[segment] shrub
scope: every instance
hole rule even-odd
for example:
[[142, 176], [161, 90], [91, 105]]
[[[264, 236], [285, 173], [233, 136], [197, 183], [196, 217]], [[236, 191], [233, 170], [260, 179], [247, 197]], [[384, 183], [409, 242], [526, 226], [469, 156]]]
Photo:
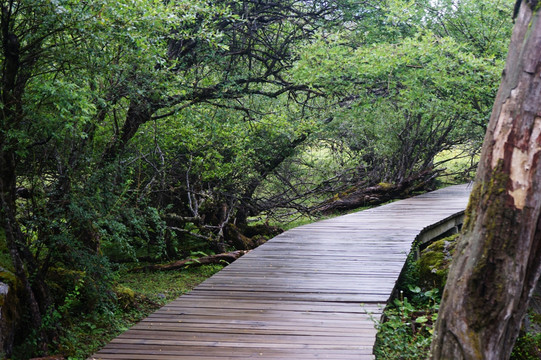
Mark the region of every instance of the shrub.
[[541, 333], [525, 333], [518, 338], [513, 349], [510, 360], [536, 360], [541, 359]]

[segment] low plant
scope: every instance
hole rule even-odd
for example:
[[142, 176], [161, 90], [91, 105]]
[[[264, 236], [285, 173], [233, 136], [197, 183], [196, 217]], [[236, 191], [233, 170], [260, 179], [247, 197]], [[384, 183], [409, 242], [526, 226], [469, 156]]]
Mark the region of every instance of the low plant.
[[410, 286], [408, 290], [415, 295], [415, 301], [411, 301], [406, 297], [396, 299], [385, 309], [382, 320], [375, 320], [375, 326], [378, 331], [374, 352], [376, 359], [390, 359], [394, 360], [401, 359], [407, 360], [426, 359], [432, 338], [433, 327], [437, 317], [437, 313], [439, 306], [438, 290], [435, 289], [423, 292], [418, 286]]
[[519, 337], [516, 342], [513, 349], [510, 360], [536, 360], [541, 359], [541, 333], [526, 332]]
[[[413, 250], [409, 255], [396, 286], [400, 295], [392, 301], [385, 309], [381, 320], [373, 319], [378, 330], [374, 352], [376, 360], [405, 360], [428, 359], [433, 330], [439, 308], [441, 290], [444, 287], [447, 273], [454, 248], [457, 234], [435, 242], [421, 253], [421, 259], [416, 261]], [[537, 325], [522, 333], [515, 343], [510, 360], [536, 360], [541, 359], [541, 334], [539, 330], [541, 315], [530, 309], [529, 317], [533, 324]], [[426, 291], [427, 286], [436, 288]]]

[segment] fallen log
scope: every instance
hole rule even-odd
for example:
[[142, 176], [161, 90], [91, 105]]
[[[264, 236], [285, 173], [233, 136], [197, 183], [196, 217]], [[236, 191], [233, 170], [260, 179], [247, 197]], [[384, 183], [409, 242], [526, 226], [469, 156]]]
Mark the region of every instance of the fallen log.
[[198, 258], [190, 258], [182, 260], [177, 261], [169, 264], [157, 264], [134, 268], [129, 271], [131, 272], [154, 271], [158, 271], [175, 270], [185, 268], [189, 266], [199, 266], [203, 265], [216, 264], [231, 263], [249, 251], [239, 250], [237, 251], [206, 256]]
[[383, 183], [368, 187], [354, 188], [349, 191], [337, 195], [331, 199], [324, 202], [315, 208], [311, 213], [317, 213], [328, 214], [337, 211], [345, 211], [354, 209], [365, 206], [379, 205], [390, 200], [404, 198], [412, 196], [414, 192], [424, 190], [427, 185], [431, 183], [438, 174], [437, 171], [430, 170], [415, 175], [397, 184]]
[[390, 200], [399, 197], [400, 191], [396, 185], [392, 184], [380, 184], [366, 188], [354, 189], [353, 191], [339, 194], [322, 204], [312, 211], [314, 213], [318, 212], [324, 214], [328, 214], [337, 211], [345, 211], [354, 209], [365, 206], [376, 205]]

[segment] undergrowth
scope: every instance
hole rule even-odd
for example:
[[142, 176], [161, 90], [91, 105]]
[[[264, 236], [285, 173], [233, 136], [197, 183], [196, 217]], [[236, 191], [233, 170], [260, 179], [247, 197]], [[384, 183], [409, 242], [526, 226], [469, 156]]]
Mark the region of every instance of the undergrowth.
[[87, 315], [76, 314], [62, 319], [63, 334], [52, 346], [54, 352], [68, 359], [86, 359], [117, 336], [139, 321], [146, 317], [156, 310], [185, 293], [221, 269], [222, 265], [207, 265], [198, 267], [188, 268], [179, 271], [147, 272], [130, 273], [126, 272], [119, 273], [115, 291], [117, 298], [117, 307], [113, 310], [106, 310], [96, 311]]
[[519, 337], [516, 342], [514, 347], [512, 353], [510, 360], [536, 360], [541, 359], [541, 333], [537, 333], [527, 332]]
[[375, 325], [378, 332], [376, 343], [374, 349], [374, 353], [377, 359], [388, 360], [417, 360], [426, 359], [429, 352], [433, 329], [437, 316], [437, 312], [439, 308], [439, 293], [438, 289], [423, 291], [418, 287], [409, 287], [409, 291], [415, 295], [410, 301], [407, 297], [396, 299], [385, 309], [382, 321], [375, 320]]
[[475, 172], [479, 161], [479, 154], [465, 147], [458, 146], [449, 150], [445, 150], [436, 155], [433, 162], [436, 164], [436, 169], [440, 171], [437, 181], [439, 183], [439, 187], [444, 187], [451, 185], [466, 183], [473, 180], [475, 176]]
[[[436, 321], [441, 299], [441, 292], [443, 288], [446, 276], [441, 276], [441, 282], [432, 282], [433, 289], [426, 288], [431, 283], [423, 279], [423, 272], [420, 266], [420, 262], [415, 260], [413, 252], [409, 255], [397, 284], [398, 295], [387, 305], [381, 319], [373, 319], [375, 326], [378, 331], [374, 350], [375, 360], [424, 360], [429, 358], [430, 346], [432, 340], [433, 328]], [[509, 360], [536, 360], [541, 359], [541, 334], [538, 326], [537, 330], [533, 328], [522, 332], [516, 342]], [[538, 325], [541, 321], [537, 321], [541, 316], [530, 310], [528, 316], [533, 323]], [[439, 262], [440, 272], [447, 272], [448, 262]], [[439, 240], [443, 242], [453, 241], [452, 237]]]

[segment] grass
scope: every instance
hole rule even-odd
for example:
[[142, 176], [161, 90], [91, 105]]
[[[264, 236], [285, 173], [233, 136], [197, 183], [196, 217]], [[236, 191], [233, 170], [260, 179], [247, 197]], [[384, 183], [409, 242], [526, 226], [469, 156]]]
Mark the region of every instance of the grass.
[[75, 316], [69, 320], [64, 320], [65, 331], [63, 336], [53, 345], [58, 352], [69, 359], [85, 359], [97, 351], [117, 336], [139, 321], [166, 304], [192, 289], [197, 285], [221, 269], [222, 265], [207, 265], [198, 267], [188, 268], [181, 271], [174, 271], [130, 273], [126, 272], [119, 273], [119, 279], [116, 288], [119, 304], [114, 312], [103, 311], [83, 316]]
[[[277, 220], [273, 218], [265, 218], [251, 219], [252, 224], [260, 224], [264, 223], [268, 221], [268, 225], [279, 227], [285, 231], [304, 225], [310, 224], [316, 222], [333, 218], [340, 216], [362, 211], [381, 205], [373, 205], [375, 206], [366, 206], [353, 209], [345, 211], [338, 211], [328, 214], [319, 214], [311, 215], [298, 213], [285, 216]], [[382, 204], [393, 202], [398, 200], [391, 200]]]
[[175, 271], [169, 271], [153, 272], [151, 276], [147, 273], [128, 273], [123, 275], [120, 284], [132, 289], [137, 289], [138, 294], [142, 295], [155, 302], [162, 305], [170, 301], [187, 292], [197, 285], [224, 267], [220, 265], [207, 265], [198, 267], [189, 267], [179, 272]]
[[451, 150], [446, 150], [441, 152], [435, 157], [434, 162], [436, 164], [436, 169], [442, 170], [441, 175], [437, 178], [442, 187], [463, 183], [473, 180], [475, 176], [476, 166], [479, 160], [479, 154], [475, 154], [473, 157], [469, 154], [468, 149], [458, 147]]

